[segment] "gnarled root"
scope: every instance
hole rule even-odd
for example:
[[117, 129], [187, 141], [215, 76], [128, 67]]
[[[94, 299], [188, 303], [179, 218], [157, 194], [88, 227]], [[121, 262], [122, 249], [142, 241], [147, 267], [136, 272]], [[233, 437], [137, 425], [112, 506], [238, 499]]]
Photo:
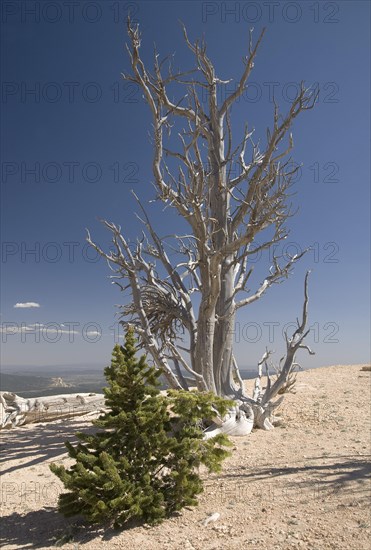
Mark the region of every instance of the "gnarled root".
[[249, 406], [244, 405], [244, 409], [238, 404], [231, 409], [222, 422], [214, 422], [210, 427], [205, 430], [204, 434], [205, 440], [213, 437], [219, 433], [223, 433], [227, 435], [236, 436], [243, 436], [247, 435], [251, 432], [254, 425], [254, 414], [252, 408]]
[[271, 401], [264, 405], [262, 405], [259, 403], [253, 404], [252, 406], [254, 413], [254, 427], [259, 428], [266, 430], [270, 430], [274, 428], [274, 411], [279, 407], [283, 400], [285, 396], [282, 396], [274, 402]]

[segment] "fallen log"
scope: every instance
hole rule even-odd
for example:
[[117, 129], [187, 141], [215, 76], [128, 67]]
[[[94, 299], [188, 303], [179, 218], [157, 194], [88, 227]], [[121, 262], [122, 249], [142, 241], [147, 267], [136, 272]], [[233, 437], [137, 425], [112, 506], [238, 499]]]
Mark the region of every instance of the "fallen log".
[[36, 422], [46, 422], [58, 419], [65, 419], [87, 414], [94, 411], [103, 411], [105, 407], [105, 399], [103, 394], [88, 393], [72, 394], [66, 394], [32, 398], [24, 398], [15, 394], [16, 393], [2, 391], [0, 394], [0, 429], [14, 427]]

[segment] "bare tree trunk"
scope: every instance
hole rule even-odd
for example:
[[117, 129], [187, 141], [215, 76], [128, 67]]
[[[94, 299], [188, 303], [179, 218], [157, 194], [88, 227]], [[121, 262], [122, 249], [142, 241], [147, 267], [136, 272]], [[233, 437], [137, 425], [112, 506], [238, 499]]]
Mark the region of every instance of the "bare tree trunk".
[[216, 387], [213, 369], [213, 356], [214, 346], [215, 324], [215, 310], [214, 308], [210, 311], [200, 311], [198, 321], [198, 337], [196, 347], [196, 352], [195, 354], [197, 358], [196, 371], [203, 376], [206, 386], [208, 391], [212, 391], [216, 393]]
[[222, 263], [221, 284], [221, 290], [217, 304], [217, 323], [215, 337], [214, 364], [215, 379], [218, 381], [217, 388], [219, 394], [231, 398], [235, 396], [235, 386], [233, 382], [233, 343], [235, 320], [234, 285], [234, 268], [231, 260], [233, 259], [229, 257]]

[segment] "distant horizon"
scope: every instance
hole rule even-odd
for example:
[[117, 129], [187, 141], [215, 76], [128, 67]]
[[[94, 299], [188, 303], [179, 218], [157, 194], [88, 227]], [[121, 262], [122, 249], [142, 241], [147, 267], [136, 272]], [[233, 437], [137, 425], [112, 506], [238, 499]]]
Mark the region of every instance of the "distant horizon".
[[[34, 372], [39, 374], [48, 369], [52, 372], [65, 369], [67, 372], [75, 369], [84, 372], [88, 372], [89, 369], [95, 371], [102, 370], [107, 366], [100, 363], [86, 365], [82, 364], [47, 365], [37, 366], [24, 365], [4, 366], [0, 366], [0, 373], [16, 374], [16, 370], [22, 373]], [[369, 365], [371, 362], [353, 362], [351, 363], [347, 363], [339, 364], [335, 363], [316, 366], [302, 366], [300, 370], [310, 370], [320, 368], [325, 368], [335, 366], [340, 366], [365, 365]], [[244, 366], [239, 368], [239, 372], [258, 372], [258, 366]], [[265, 368], [263, 368], [263, 376], [265, 372]], [[270, 371], [274, 370], [271, 366]]]

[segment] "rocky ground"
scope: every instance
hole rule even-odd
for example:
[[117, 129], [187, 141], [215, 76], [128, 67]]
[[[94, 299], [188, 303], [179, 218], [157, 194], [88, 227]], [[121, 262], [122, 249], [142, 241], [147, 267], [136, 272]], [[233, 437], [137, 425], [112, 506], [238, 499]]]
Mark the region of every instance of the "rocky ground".
[[[63, 545], [65, 549], [113, 549], [225, 550], [252, 548], [262, 550], [311, 549], [339, 549], [370, 550], [370, 541], [370, 410], [371, 372], [361, 370], [362, 365], [344, 365], [299, 372], [295, 394], [288, 394], [281, 407], [280, 425], [272, 431], [255, 430], [246, 438], [233, 438], [235, 447], [221, 474], [205, 476], [205, 492], [199, 497], [199, 507], [183, 510], [180, 514], [153, 528], [142, 526], [119, 532], [90, 529], [77, 519], [65, 519], [56, 512], [57, 497], [62, 488], [61, 484], [48, 468], [49, 462], [68, 463], [63, 443], [66, 439], [73, 440], [75, 431], [89, 428], [89, 421], [77, 418], [16, 428], [2, 433], [2, 476], [1, 491], [2, 511], [1, 546], [5, 549], [52, 548]], [[214, 521], [205, 521], [213, 514], [220, 514]], [[247, 386], [251, 388], [253, 381], [248, 381]]]

